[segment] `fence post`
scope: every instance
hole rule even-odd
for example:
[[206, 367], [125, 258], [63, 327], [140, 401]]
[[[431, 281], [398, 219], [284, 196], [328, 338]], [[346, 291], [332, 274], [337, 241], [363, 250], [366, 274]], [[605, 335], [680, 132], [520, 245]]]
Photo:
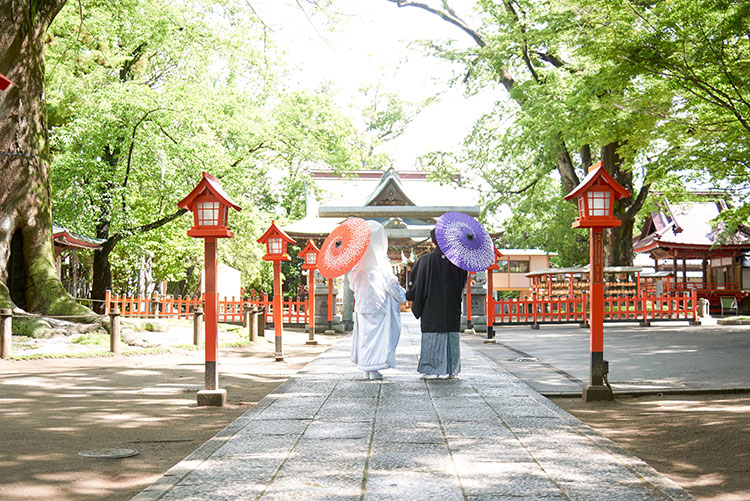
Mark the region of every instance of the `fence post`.
[[110, 308], [111, 292], [110, 290], [106, 290], [105, 293], [104, 312], [103, 310], [104, 315], [108, 315], [109, 313]]
[[689, 323], [692, 325], [700, 325], [700, 321], [698, 319], [698, 305], [697, 290], [693, 289], [691, 296], [691, 301], [692, 309], [691, 307], [692, 318]]
[[641, 310], [642, 316], [641, 320], [638, 324], [642, 327], [648, 327], [651, 325], [648, 316], [648, 312], [646, 307], [647, 303], [647, 296], [645, 290], [639, 302], [641, 306]]
[[120, 310], [116, 308], [111, 309], [109, 314], [110, 318], [110, 351], [116, 355], [120, 355]]
[[243, 306], [243, 328], [246, 328], [250, 326], [251, 305], [248, 303], [244, 303]]
[[255, 307], [249, 304], [245, 306], [247, 306], [249, 313], [248, 324], [249, 334], [249, 338], [252, 343], [257, 342], [259, 327], [259, 319], [261, 311], [260, 307]]
[[0, 351], [1, 349], [0, 357], [3, 359], [8, 359], [11, 355], [12, 324], [12, 309], [0, 309]]
[[581, 302], [582, 306], [582, 321], [580, 325], [581, 328], [589, 328], [588, 315], [588, 296], [586, 292], [583, 292], [581, 296], [582, 298]]
[[193, 328], [193, 344], [196, 346], [200, 346], [204, 341], [203, 316], [203, 312], [202, 308], [198, 307], [193, 312], [194, 317]]
[[261, 335], [265, 337], [265, 326], [268, 314], [267, 309], [267, 305], [259, 305], [258, 324], [258, 335], [261, 336]]

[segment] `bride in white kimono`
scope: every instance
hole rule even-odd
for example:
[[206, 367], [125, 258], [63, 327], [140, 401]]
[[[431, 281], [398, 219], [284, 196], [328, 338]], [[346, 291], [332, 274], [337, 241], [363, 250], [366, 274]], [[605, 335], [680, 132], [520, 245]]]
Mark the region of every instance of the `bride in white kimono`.
[[379, 371], [383, 369], [396, 367], [395, 351], [400, 337], [401, 327], [399, 304], [405, 302], [405, 291], [401, 286], [393, 272], [387, 253], [388, 242], [384, 227], [376, 221], [368, 221], [370, 232], [369, 244], [361, 260], [353, 267], [348, 276], [350, 287], [354, 293], [355, 305], [351, 360], [360, 370], [365, 371], [370, 379], [383, 379]]

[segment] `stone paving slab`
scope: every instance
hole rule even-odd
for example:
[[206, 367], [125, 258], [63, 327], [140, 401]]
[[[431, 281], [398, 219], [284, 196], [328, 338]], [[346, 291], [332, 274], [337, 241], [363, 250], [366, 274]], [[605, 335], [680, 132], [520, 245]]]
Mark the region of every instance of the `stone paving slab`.
[[521, 498], [547, 500], [685, 500], [694, 499], [674, 483], [564, 411], [472, 347], [462, 343], [462, 375], [458, 380], [422, 380], [416, 372], [420, 337], [418, 325], [406, 315], [397, 355], [398, 368], [385, 371], [383, 381], [369, 381], [349, 362], [350, 337], [343, 340], [324, 353], [137, 496], [134, 500], [290, 500], [511, 500]]

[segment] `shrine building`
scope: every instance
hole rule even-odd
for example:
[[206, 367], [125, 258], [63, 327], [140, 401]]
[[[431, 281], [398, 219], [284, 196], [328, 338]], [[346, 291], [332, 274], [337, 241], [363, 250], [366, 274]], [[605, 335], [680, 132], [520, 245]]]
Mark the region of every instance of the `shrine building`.
[[[317, 189], [322, 193], [322, 203], [310, 196], [306, 197], [306, 218], [283, 227], [284, 231], [299, 242], [312, 239], [319, 247], [331, 231], [346, 217], [354, 216], [377, 221], [384, 225], [388, 238], [390, 259], [402, 285], [406, 286], [409, 270], [419, 257], [430, 250], [429, 234], [441, 212], [452, 210], [463, 212], [477, 218], [480, 212], [477, 190], [431, 180], [425, 171], [400, 171], [390, 168], [383, 171], [363, 170], [341, 175], [328, 171], [313, 171], [312, 175]], [[497, 262], [501, 268], [493, 273], [493, 290], [498, 291], [513, 291], [521, 296], [529, 293], [532, 282], [525, 275], [528, 271], [550, 267], [550, 254], [538, 249], [500, 249], [501, 255]], [[502, 216], [498, 215], [490, 221], [490, 226], [500, 226]], [[490, 229], [490, 234], [495, 238], [500, 235]]]
[[652, 212], [645, 221], [640, 234], [633, 238], [633, 251], [651, 258], [655, 272], [669, 274], [674, 277], [673, 288], [677, 290], [697, 290], [699, 297], [707, 298], [715, 310], [721, 297], [735, 297], [742, 306], [742, 299], [746, 298], [744, 311], [750, 310], [750, 261], [747, 256], [750, 251], [750, 228], [742, 225], [731, 235], [722, 235], [725, 225], [712, 223], [728, 205], [722, 200], [682, 202], [670, 204], [665, 198], [659, 211]]

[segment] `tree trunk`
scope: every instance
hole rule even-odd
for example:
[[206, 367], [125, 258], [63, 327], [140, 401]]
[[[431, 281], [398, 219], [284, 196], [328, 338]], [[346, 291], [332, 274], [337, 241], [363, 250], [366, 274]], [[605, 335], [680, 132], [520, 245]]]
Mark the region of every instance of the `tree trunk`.
[[[94, 252], [92, 293], [92, 299], [99, 300], [103, 300], [107, 290], [111, 290], [112, 282], [111, 266], [109, 260], [110, 253], [114, 246], [108, 240], [101, 249]], [[95, 308], [99, 313], [103, 313], [103, 309]], [[97, 305], [104, 303], [94, 303]]]
[[636, 216], [642, 207], [650, 188], [650, 184], [644, 184], [638, 193], [634, 191], [632, 170], [623, 169], [623, 162], [616, 150], [623, 144], [619, 142], [613, 142], [601, 147], [601, 157], [605, 168], [619, 184], [631, 192], [631, 196], [615, 204], [614, 215], [622, 222], [621, 226], [607, 230], [608, 237], [605, 241], [605, 265], [610, 266], [632, 266], [634, 257], [632, 241], [633, 230]]
[[0, 307], [13, 307], [7, 284], [11, 245], [14, 235], [20, 234], [22, 241], [24, 271], [21, 279], [25, 285], [21, 294], [27, 310], [50, 315], [92, 314], [89, 310], [77, 304], [67, 293], [57, 276], [53, 250], [50, 184], [49, 148], [46, 121], [44, 42], [47, 28], [64, 4], [65, 0], [18, 0], [0, 2], [0, 69], [14, 84], [4, 92], [0, 92], [0, 175], [3, 181], [0, 185]]
[[157, 220], [141, 226], [121, 230], [111, 235], [110, 228], [109, 211], [103, 207], [99, 224], [97, 226], [97, 238], [106, 239], [100, 250], [96, 250], [94, 254], [93, 284], [92, 293], [92, 298], [96, 300], [103, 300], [107, 290], [111, 290], [112, 282], [111, 266], [109, 260], [109, 256], [119, 242], [130, 235], [144, 233], [160, 227], [176, 219], [186, 213], [187, 209], [180, 209], [171, 214], [164, 216]]

